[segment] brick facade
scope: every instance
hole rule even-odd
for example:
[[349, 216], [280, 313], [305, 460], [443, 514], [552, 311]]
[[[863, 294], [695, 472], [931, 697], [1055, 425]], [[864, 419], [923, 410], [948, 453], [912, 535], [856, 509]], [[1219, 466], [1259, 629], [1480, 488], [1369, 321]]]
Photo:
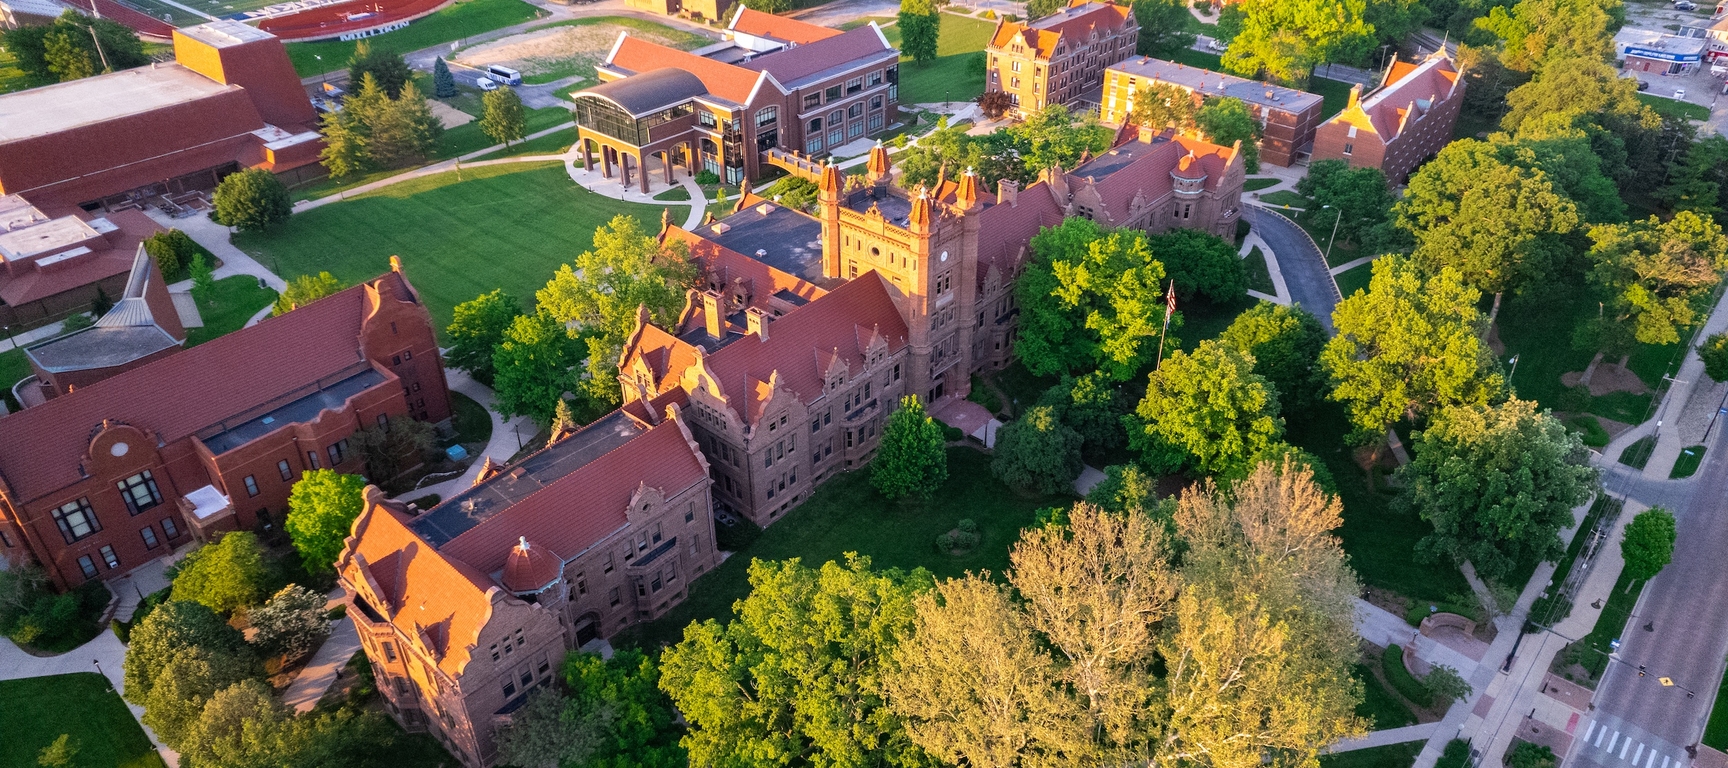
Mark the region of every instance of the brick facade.
[[1402, 185], [1417, 166], [1435, 155], [1450, 142], [1462, 106], [1465, 83], [1453, 61], [1440, 50], [1418, 63], [1395, 62], [1389, 67], [1380, 87], [1364, 97], [1360, 85], [1353, 87], [1347, 108], [1317, 129], [1313, 160], [1340, 159], [1355, 167], [1381, 168], [1391, 186]]
[[1032, 114], [1049, 105], [1062, 104], [1073, 110], [1095, 106], [1106, 68], [1134, 55], [1140, 29], [1130, 6], [1090, 0], [1074, 0], [1068, 8], [1030, 23], [999, 21], [987, 49], [986, 91], [1001, 91], [1009, 95], [1016, 115]]
[[1197, 108], [1206, 99], [1223, 97], [1236, 98], [1244, 102], [1261, 126], [1261, 137], [1258, 143], [1260, 161], [1287, 167], [1312, 149], [1315, 132], [1323, 119], [1323, 101], [1320, 96], [1284, 87], [1194, 68], [1179, 63], [1139, 56], [1115, 65], [1106, 70], [1100, 120], [1114, 125], [1128, 122], [1138, 94], [1153, 85], [1169, 85], [1184, 89], [1191, 95]]

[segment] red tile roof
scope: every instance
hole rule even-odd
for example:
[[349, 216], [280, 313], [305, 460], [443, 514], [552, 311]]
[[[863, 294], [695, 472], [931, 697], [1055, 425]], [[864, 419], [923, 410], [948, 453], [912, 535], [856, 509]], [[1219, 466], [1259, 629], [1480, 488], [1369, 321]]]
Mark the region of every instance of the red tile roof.
[[669, 379], [674, 386], [682, 374], [695, 360], [697, 355], [697, 348], [652, 324], [643, 325], [635, 344], [626, 347], [620, 370], [627, 374], [634, 370], [636, 360], [640, 359], [646, 362], [654, 377], [654, 391], [663, 391]]
[[[0, 473], [20, 500], [29, 501], [81, 480], [79, 465], [89, 446], [90, 430], [105, 419], [115, 419], [155, 433], [164, 444], [184, 439], [210, 426], [360, 364], [359, 338], [368, 284], [361, 284], [277, 317], [82, 388], [20, 412], [0, 418]], [[376, 280], [399, 299], [411, 300], [411, 290], [399, 273], [390, 272]]]
[[840, 35], [839, 31], [792, 19], [758, 11], [740, 5], [738, 12], [729, 26], [731, 30], [759, 37], [766, 37], [802, 45]]
[[760, 76], [757, 72], [688, 53], [630, 36], [621, 32], [621, 40], [606, 64], [635, 73], [641, 73], [667, 68], [677, 68], [693, 74], [701, 80], [710, 94], [745, 105]]
[[1051, 17], [1027, 23], [1001, 21], [990, 40], [990, 47], [999, 49], [1008, 47], [1016, 36], [1022, 36], [1028, 46], [1034, 48], [1038, 58], [1047, 59], [1052, 57], [1062, 37], [1079, 38], [1088, 36], [1095, 30], [1114, 32], [1122, 28], [1133, 13], [1129, 6], [1075, 0], [1068, 8]]
[[983, 286], [992, 265], [997, 266], [1003, 271], [1002, 278], [1005, 282], [1013, 278], [1016, 259], [1032, 237], [1038, 234], [1041, 228], [1060, 224], [1063, 218], [1062, 211], [1046, 184], [1040, 182], [1016, 193], [1014, 205], [998, 203], [987, 208], [979, 214], [977, 283]]
[[789, 88], [796, 82], [846, 63], [874, 56], [888, 56], [894, 52], [874, 26], [866, 25], [833, 37], [756, 57], [742, 65], [749, 69], [769, 72], [781, 84]]
[[1386, 142], [1393, 139], [1402, 131], [1405, 115], [1415, 101], [1444, 101], [1451, 95], [1459, 80], [1459, 72], [1450, 58], [1438, 53], [1419, 63], [1396, 62], [1390, 67], [1380, 88], [1334, 117], [1331, 122], [1343, 122], [1378, 135]]

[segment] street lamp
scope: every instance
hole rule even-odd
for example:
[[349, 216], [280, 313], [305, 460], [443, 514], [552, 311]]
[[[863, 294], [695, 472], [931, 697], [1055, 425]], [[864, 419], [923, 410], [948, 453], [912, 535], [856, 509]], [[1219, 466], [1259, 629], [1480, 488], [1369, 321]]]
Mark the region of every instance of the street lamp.
[[[320, 80], [321, 91], [326, 90], [328, 72], [321, 71]], [[322, 70], [321, 60], [322, 61], [321, 55], [314, 54], [314, 58], [319, 62], [318, 68]]]
[[[1336, 233], [1340, 223], [1341, 223], [1342, 209], [1338, 208], [1338, 213], [1335, 219], [1335, 223], [1326, 251], [1325, 258], [1329, 264], [1330, 256], [1330, 252], [1335, 242]], [[1322, 209], [1330, 209], [1334, 207], [1329, 205], [1323, 205]]]

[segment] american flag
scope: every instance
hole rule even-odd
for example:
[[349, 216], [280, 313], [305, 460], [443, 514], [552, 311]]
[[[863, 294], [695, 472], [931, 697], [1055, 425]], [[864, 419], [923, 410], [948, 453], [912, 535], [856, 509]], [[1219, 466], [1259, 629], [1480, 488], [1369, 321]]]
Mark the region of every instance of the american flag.
[[1171, 279], [1167, 292], [1166, 299], [1166, 314], [1164, 320], [1164, 326], [1167, 331], [1171, 316], [1176, 309], [1176, 299], [1174, 295], [1174, 283]]

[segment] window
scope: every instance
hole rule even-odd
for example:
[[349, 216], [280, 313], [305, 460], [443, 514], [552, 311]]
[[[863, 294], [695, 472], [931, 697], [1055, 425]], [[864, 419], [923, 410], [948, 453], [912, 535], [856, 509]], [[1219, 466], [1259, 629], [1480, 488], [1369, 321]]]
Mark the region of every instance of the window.
[[1011, 71], [1016, 72], [1021, 71], [1021, 62], [1017, 61], [1011, 62]]
[[614, 563], [611, 554], [607, 553], [606, 559], [603, 572], [608, 574], [614, 571]]
[[865, 123], [861, 120], [851, 122], [848, 126], [847, 131], [848, 138], [856, 138], [864, 134], [865, 130]]
[[881, 84], [883, 79], [881, 71], [870, 72], [867, 78], [867, 84], [870, 88]]
[[500, 655], [498, 643], [494, 643], [489, 648], [493, 662], [496, 662], [500, 660]]
[[320, 468], [319, 460], [317, 451], [307, 451], [308, 467], [314, 471]]
[[694, 507], [694, 501], [688, 503], [685, 519], [686, 523], [689, 523], [693, 521], [695, 516]]
[[145, 470], [122, 481], [117, 486], [131, 514], [135, 515], [162, 503], [162, 498], [150, 471]]
[[851, 78], [846, 82], [845, 86], [847, 94], [852, 94], [860, 92], [863, 88], [864, 81], [863, 77]]
[[1011, 87], [1016, 89], [1020, 88], [1020, 82], [1018, 77], [1011, 77]]
[[503, 694], [507, 698], [513, 697], [517, 690], [516, 681], [512, 678], [505, 678], [502, 683]]
[[1344, 146], [1342, 154], [1346, 156], [1352, 155], [1353, 151], [1353, 142], [1346, 142]]
[[820, 417], [813, 420], [811, 427], [812, 435], [820, 431], [822, 421]]
[[804, 95], [802, 105], [806, 109], [821, 105], [821, 95], [818, 91]]
[[618, 606], [621, 601], [619, 588], [615, 587], [610, 590], [609, 597], [609, 606]]
[[87, 537], [101, 530], [101, 526], [86, 498], [81, 498], [76, 501], [67, 503], [52, 511], [51, 515], [55, 521], [66, 543], [70, 544]]
[[258, 495], [260, 491], [254, 476], [249, 475], [244, 478], [244, 484], [249, 497], [254, 497]]
[[395, 662], [397, 658], [393, 642], [382, 642], [382, 646], [387, 662]]
[[99, 549], [99, 553], [103, 559], [107, 567], [111, 570], [118, 568], [120, 566], [120, 562], [112, 546], [110, 545], [105, 545]]
[[91, 579], [96, 577], [98, 573], [94, 562], [89, 555], [79, 556], [77, 562], [83, 574], [86, 579]]
[[331, 461], [331, 466], [336, 466], [342, 463], [348, 451], [348, 444], [347, 439], [343, 439], [327, 447], [327, 452]]
[[585, 578], [585, 572], [578, 572], [576, 575], [574, 580], [578, 595], [583, 595], [587, 594], [587, 588]]
[[639, 551], [643, 551], [647, 549], [650, 543], [648, 534], [644, 533], [639, 536], [636, 548]]
[[140, 534], [145, 544], [147, 549], [153, 549], [158, 546], [159, 542], [153, 526], [147, 526], [140, 530]]
[[882, 108], [883, 102], [882, 96], [878, 95], [871, 98], [869, 102], [869, 108], [872, 110], [878, 110]]
[[812, 154], [821, 152], [825, 145], [821, 134], [816, 134], [807, 140], [806, 148], [806, 152]]
[[652, 536], [652, 542], [657, 544], [662, 540], [663, 536], [661, 524], [657, 521]]
[[704, 110], [698, 113], [698, 120], [699, 124], [705, 127], [712, 128], [717, 125], [717, 120], [713, 113]]
[[837, 129], [841, 126], [835, 124], [842, 122], [844, 118], [843, 110], [835, 110], [829, 114], [827, 120], [831, 129]]
[[756, 113], [755, 120], [755, 125], [760, 128], [777, 124], [777, 106], [768, 106]]
[[3, 546], [7, 548], [11, 548], [16, 546], [9, 536], [6, 533], [3, 529], [0, 529], [0, 546]]
[[864, 104], [861, 102], [850, 105], [847, 110], [847, 116], [851, 118], [855, 118], [859, 117], [863, 114]]
[[841, 91], [842, 89], [840, 85], [829, 86], [825, 91], [825, 97], [827, 101], [831, 102], [841, 98]]
[[549, 657], [543, 653], [538, 662], [537, 670], [539, 674], [544, 675], [550, 671]]
[[283, 481], [288, 481], [292, 479], [292, 471], [288, 460], [284, 459], [279, 461], [277, 466], [280, 476]]
[[177, 525], [171, 517], [169, 518], [164, 518], [161, 522], [165, 535], [170, 539], [176, 538], [180, 535], [177, 529]]

